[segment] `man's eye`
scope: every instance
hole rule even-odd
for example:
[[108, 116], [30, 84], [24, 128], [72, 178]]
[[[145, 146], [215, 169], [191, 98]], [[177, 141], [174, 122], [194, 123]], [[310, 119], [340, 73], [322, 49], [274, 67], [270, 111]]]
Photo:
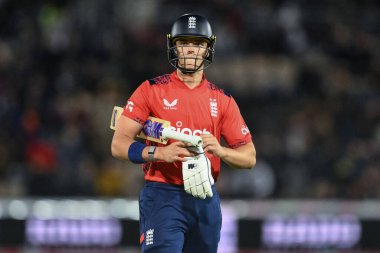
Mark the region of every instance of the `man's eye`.
[[191, 45], [189, 44], [197, 45], [201, 44], [201, 42], [195, 41], [183, 41], [185, 42], [181, 42], [178, 44], [185, 45]]

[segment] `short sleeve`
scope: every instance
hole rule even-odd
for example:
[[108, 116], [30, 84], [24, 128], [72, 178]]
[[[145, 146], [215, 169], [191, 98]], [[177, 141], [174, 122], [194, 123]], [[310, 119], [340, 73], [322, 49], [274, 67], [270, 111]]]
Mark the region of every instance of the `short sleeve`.
[[124, 106], [122, 115], [123, 115], [143, 125], [150, 113], [149, 100], [149, 85], [148, 81], [147, 81], [143, 83], [138, 87], [127, 101], [126, 105]]
[[236, 148], [250, 142], [252, 142], [252, 138], [249, 130], [241, 114], [238, 106], [236, 102], [233, 97], [230, 97], [222, 119], [221, 135], [223, 136], [230, 148]]

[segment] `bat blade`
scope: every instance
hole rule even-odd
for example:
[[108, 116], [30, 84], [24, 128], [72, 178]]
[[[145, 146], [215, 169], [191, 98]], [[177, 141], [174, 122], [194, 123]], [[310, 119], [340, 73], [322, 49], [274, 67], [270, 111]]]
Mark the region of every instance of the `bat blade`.
[[[168, 121], [161, 119], [149, 116], [147, 120], [144, 125], [142, 130], [136, 137], [149, 140], [158, 143], [167, 144], [167, 140], [171, 139], [186, 142], [194, 146], [202, 146], [202, 140], [200, 136], [194, 136], [181, 133], [170, 128], [170, 121]], [[122, 107], [115, 106], [113, 110], [111, 118], [110, 127], [114, 131], [116, 128], [117, 121], [121, 115], [123, 111]]]

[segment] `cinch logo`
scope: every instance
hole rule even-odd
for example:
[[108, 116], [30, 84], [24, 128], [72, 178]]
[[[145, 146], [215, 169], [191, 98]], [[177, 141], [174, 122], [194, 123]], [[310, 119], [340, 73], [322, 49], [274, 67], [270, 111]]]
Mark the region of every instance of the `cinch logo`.
[[171, 129], [181, 133], [193, 136], [199, 136], [203, 134], [210, 133], [207, 129], [200, 130], [198, 129], [193, 130], [189, 128], [182, 128], [183, 123], [181, 121], [177, 121], [176, 126], [177, 127], [172, 126], [170, 127]]
[[178, 107], [174, 107], [177, 105], [178, 99], [174, 99], [171, 103], [166, 99], [163, 99], [164, 105], [166, 106], [162, 107], [166, 110], [176, 110], [177, 108]]

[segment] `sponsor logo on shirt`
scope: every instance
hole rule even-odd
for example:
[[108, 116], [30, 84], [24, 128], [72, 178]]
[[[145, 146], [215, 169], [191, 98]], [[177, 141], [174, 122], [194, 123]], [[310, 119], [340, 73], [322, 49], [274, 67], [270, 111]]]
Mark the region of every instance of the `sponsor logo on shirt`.
[[176, 110], [177, 108], [178, 107], [174, 107], [177, 105], [178, 101], [178, 99], [175, 99], [171, 102], [170, 102], [166, 99], [165, 98], [163, 99], [164, 107], [162, 107], [166, 110]]
[[170, 127], [171, 129], [181, 133], [193, 136], [199, 136], [203, 134], [210, 133], [207, 129], [204, 128], [203, 130], [197, 129], [193, 129], [195, 130], [188, 128], [182, 128], [183, 123], [181, 121], [177, 121], [176, 123], [176, 127], [172, 126]]

